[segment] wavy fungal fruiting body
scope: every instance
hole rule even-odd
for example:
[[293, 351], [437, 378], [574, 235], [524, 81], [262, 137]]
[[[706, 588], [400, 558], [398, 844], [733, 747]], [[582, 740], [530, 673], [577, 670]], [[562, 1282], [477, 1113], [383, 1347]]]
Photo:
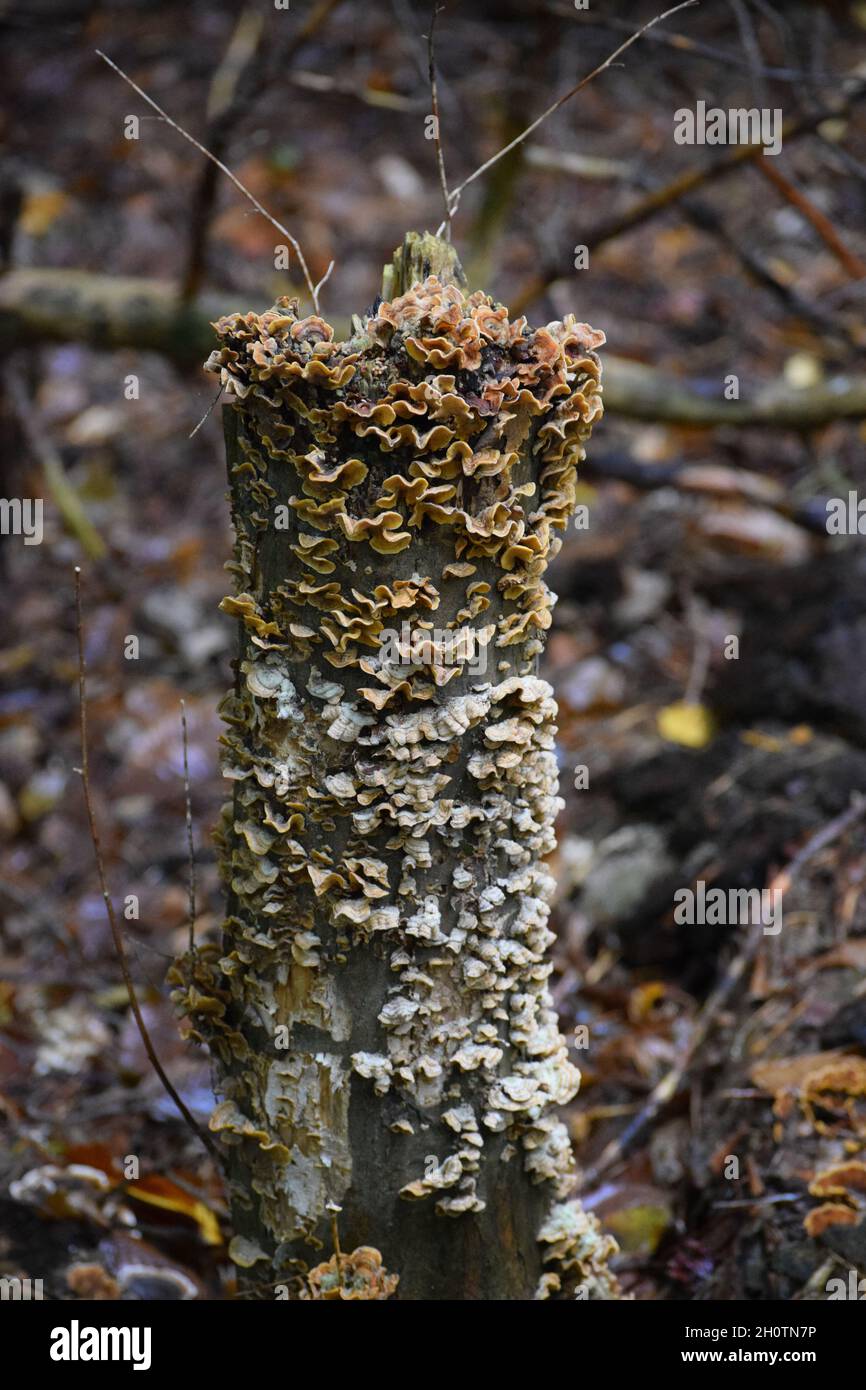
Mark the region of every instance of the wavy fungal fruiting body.
[[236, 687], [225, 701], [224, 772], [235, 790], [221, 830], [221, 860], [230, 898], [222, 948], [205, 948], [175, 968], [176, 998], [213, 1052], [220, 1101], [210, 1125], [224, 1143], [237, 1234], [231, 1253], [255, 1278], [303, 1272], [331, 1249], [329, 1203], [339, 1204], [344, 1245], [374, 1246], [401, 1278], [401, 1296], [425, 1296], [411, 1272], [413, 1247], [427, 1244], [427, 1296], [447, 1296], [449, 1275], [430, 1256], [430, 1246], [468, 1254], [469, 1228], [525, 1240], [521, 1203], [532, 1213], [537, 1275], [548, 1253], [603, 1286], [594, 1262], [605, 1245], [589, 1217], [569, 1245], [570, 1213], [551, 1221], [551, 1199], [564, 1197], [573, 1178], [569, 1136], [551, 1111], [574, 1096], [580, 1076], [568, 1059], [548, 991], [548, 854], [558, 807], [553, 692], [534, 672], [554, 601], [542, 578], [574, 505], [577, 463], [601, 406], [597, 349], [604, 336], [570, 318], [533, 331], [481, 293], [468, 294], [432, 276], [371, 313], [342, 344], [320, 317], [300, 318], [288, 299], [263, 314], [231, 315], [215, 325], [221, 345], [207, 363], [233, 395], [227, 430], [236, 542], [234, 595], [222, 604], [241, 627]]

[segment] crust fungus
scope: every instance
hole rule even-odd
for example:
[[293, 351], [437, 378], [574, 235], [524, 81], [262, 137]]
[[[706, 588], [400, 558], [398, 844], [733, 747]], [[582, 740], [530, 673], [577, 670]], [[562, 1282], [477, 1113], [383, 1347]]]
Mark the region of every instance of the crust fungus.
[[850, 1159], [832, 1165], [816, 1175], [808, 1187], [810, 1195], [823, 1199], [820, 1205], [809, 1212], [804, 1219], [804, 1228], [811, 1237], [820, 1237], [833, 1226], [859, 1226], [863, 1216], [864, 1199], [866, 1195], [866, 1163], [859, 1159]]
[[[546, 1261], [585, 1271], [595, 1297], [610, 1294], [600, 1269], [610, 1247], [576, 1205], [551, 1225], [550, 1202], [572, 1182], [571, 1146], [550, 1110], [573, 1097], [579, 1080], [556, 1024], [548, 986], [549, 854], [559, 807], [553, 691], [535, 672], [553, 601], [543, 577], [574, 504], [578, 461], [601, 408], [599, 333], [571, 317], [534, 330], [480, 292], [466, 293], [450, 245], [410, 237], [386, 280], [404, 282], [338, 342], [321, 318], [300, 318], [294, 301], [220, 320], [209, 368], [232, 393], [225, 426], [235, 529], [235, 594], [222, 605], [240, 621], [236, 687], [224, 702], [224, 766], [234, 790], [218, 839], [229, 904], [220, 958], [180, 962], [173, 975], [192, 1032], [210, 1045], [220, 1103], [210, 1124], [223, 1143], [237, 1235], [268, 1258], [268, 1279], [303, 1269], [328, 1240], [327, 1202], [338, 1202], [369, 1284], [383, 1284], [362, 1241], [373, 1238], [400, 1275], [401, 1298], [458, 1298], [467, 1281], [481, 1298], [531, 1298]], [[308, 1273], [308, 1297], [378, 1297], [382, 1294], [334, 1292], [332, 1260]], [[520, 1260], [483, 1261], [484, 1245], [510, 1243]], [[414, 640], [384, 644], [406, 622]]]
[[376, 1248], [364, 1246], [356, 1249], [348, 1255], [335, 1254], [331, 1259], [317, 1266], [308, 1273], [305, 1286], [300, 1295], [301, 1300], [352, 1300], [385, 1301], [393, 1295], [399, 1282], [399, 1276], [387, 1272], [383, 1266], [381, 1253]]

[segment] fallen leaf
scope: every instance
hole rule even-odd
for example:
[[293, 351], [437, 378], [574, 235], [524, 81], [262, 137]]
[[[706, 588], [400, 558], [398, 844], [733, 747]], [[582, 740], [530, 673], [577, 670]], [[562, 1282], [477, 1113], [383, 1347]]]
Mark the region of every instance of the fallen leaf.
[[196, 1222], [203, 1240], [210, 1245], [222, 1245], [222, 1236], [216, 1215], [205, 1203], [170, 1180], [158, 1175], [151, 1175], [127, 1185], [126, 1191], [128, 1195], [151, 1206], [181, 1214]]
[[44, 236], [50, 229], [69, 201], [68, 195], [58, 189], [30, 193], [24, 200], [20, 217], [20, 227], [26, 234], [36, 237]]
[[710, 711], [703, 705], [680, 701], [664, 707], [657, 712], [657, 730], [666, 741], [693, 748], [701, 748], [709, 744], [715, 733], [715, 722]]

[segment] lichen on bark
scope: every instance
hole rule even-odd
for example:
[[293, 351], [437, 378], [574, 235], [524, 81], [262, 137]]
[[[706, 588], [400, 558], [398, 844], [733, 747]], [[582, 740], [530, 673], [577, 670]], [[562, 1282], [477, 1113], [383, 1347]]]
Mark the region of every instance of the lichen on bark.
[[554, 1112], [578, 1087], [549, 993], [548, 869], [558, 806], [554, 699], [536, 668], [553, 601], [543, 575], [574, 505], [577, 462], [601, 407], [599, 333], [571, 318], [534, 330], [480, 293], [467, 294], [450, 245], [409, 237], [385, 278], [393, 297], [377, 303], [342, 343], [319, 316], [303, 318], [289, 299], [263, 314], [231, 315], [215, 325], [220, 345], [207, 363], [231, 393], [226, 433], [235, 534], [235, 592], [222, 606], [240, 621], [235, 687], [225, 701], [224, 772], [234, 789], [218, 838], [229, 906], [221, 947], [205, 947], [175, 967], [176, 1000], [211, 1051], [219, 1102], [210, 1124], [224, 1148], [236, 1235], [231, 1251], [252, 1284], [286, 1280], [302, 1295], [306, 1271], [330, 1255], [330, 1208], [338, 1204], [343, 1248], [372, 1247], [399, 1276], [401, 1298], [528, 1298], [580, 1282], [596, 1296], [610, 1295], [606, 1244], [593, 1220], [564, 1200], [574, 1180], [568, 1134]]

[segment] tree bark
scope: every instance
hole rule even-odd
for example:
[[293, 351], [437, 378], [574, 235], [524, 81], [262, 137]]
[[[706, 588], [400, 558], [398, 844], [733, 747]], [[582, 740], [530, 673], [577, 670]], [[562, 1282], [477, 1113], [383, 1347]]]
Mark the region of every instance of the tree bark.
[[[600, 407], [598, 333], [570, 319], [533, 332], [481, 294], [467, 296], [451, 245], [411, 235], [385, 272], [385, 293], [345, 343], [334, 344], [328, 326], [283, 300], [270, 313], [223, 318], [210, 364], [235, 397], [225, 415], [234, 527], [236, 593], [222, 605], [240, 619], [235, 688], [225, 702], [224, 770], [235, 786], [219, 838], [229, 901], [222, 951], [206, 947], [177, 967], [178, 998], [211, 1048], [219, 1103], [210, 1123], [224, 1147], [236, 1234], [230, 1250], [251, 1289], [283, 1284], [290, 1297], [387, 1297], [396, 1274], [404, 1299], [526, 1299], [580, 1285], [581, 1296], [611, 1296], [607, 1242], [577, 1203], [563, 1201], [574, 1182], [568, 1134], [552, 1110], [574, 1094], [578, 1082], [548, 994], [548, 855], [558, 806], [553, 692], [535, 673], [552, 602], [542, 576], [574, 504], [576, 464]], [[359, 1262], [333, 1249], [333, 1208], [343, 1250], [372, 1247]]]

